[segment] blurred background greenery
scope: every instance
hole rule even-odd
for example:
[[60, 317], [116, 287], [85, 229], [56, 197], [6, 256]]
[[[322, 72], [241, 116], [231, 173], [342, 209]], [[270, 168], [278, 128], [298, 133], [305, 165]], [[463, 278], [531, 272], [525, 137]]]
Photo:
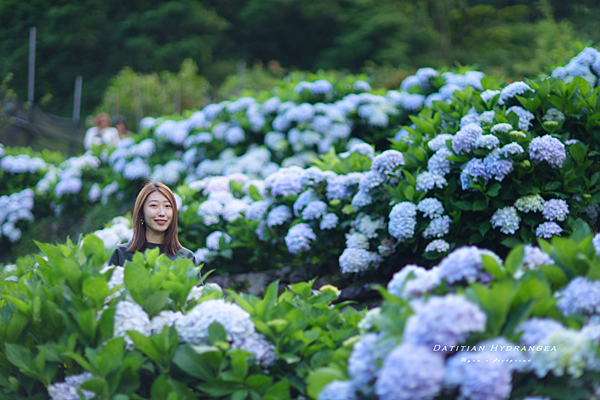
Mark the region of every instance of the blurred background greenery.
[[596, 0], [355, 0], [133, 0], [82, 0], [75, 2], [60, 0], [40, 0], [30, 1], [0, 0], [0, 78], [12, 75], [9, 89], [21, 99], [26, 99], [29, 29], [35, 25], [37, 32], [35, 102], [52, 114], [67, 117], [72, 116], [74, 79], [78, 74], [83, 76], [82, 118], [100, 111], [127, 116], [132, 131], [141, 117], [176, 114], [203, 106], [207, 103], [241, 95], [248, 90], [255, 92], [270, 89], [292, 71], [336, 70], [340, 73], [365, 73], [371, 76], [372, 87], [397, 88], [402, 80], [419, 68], [470, 65], [490, 75], [502, 76], [508, 81], [548, 73], [554, 66], [564, 64], [584, 46], [597, 46], [600, 41], [600, 3]]

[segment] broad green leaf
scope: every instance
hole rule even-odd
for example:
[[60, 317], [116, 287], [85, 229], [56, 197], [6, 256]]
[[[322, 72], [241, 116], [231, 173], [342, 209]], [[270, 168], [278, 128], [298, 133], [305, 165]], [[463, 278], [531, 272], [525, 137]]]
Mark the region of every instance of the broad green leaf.
[[332, 381], [337, 380], [342, 380], [342, 381], [346, 379], [343, 373], [336, 369], [329, 367], [323, 367], [325, 368], [320, 368], [310, 373], [306, 380], [307, 386], [307, 393], [311, 398], [316, 399], [319, 393], [326, 385]]
[[[199, 354], [188, 345], [180, 345], [177, 349], [173, 361], [178, 367], [186, 373], [196, 378], [206, 381], [212, 380], [215, 376], [215, 372], [210, 363], [207, 363], [203, 354]], [[220, 353], [217, 349], [211, 351]]]
[[211, 345], [213, 345], [218, 342], [223, 342], [227, 341], [227, 334], [224, 328], [221, 324], [217, 322], [213, 322], [209, 327], [209, 341]]
[[104, 302], [104, 299], [108, 296], [109, 292], [108, 285], [105, 279], [101, 277], [87, 278], [83, 283], [82, 290], [83, 295], [87, 297], [94, 302], [94, 304], [97, 308], [101, 308]]
[[245, 385], [260, 394], [263, 394], [271, 384], [273, 377], [265, 375], [259, 374], [251, 375], [246, 378]]
[[264, 395], [263, 400], [286, 400], [290, 398], [290, 386], [288, 380], [284, 378], [268, 389]]

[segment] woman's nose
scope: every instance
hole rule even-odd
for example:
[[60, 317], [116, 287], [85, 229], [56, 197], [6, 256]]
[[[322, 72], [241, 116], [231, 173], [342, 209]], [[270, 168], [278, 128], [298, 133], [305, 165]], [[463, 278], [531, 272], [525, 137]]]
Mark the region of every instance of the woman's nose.
[[161, 216], [165, 215], [164, 208], [163, 206], [159, 206], [158, 215]]

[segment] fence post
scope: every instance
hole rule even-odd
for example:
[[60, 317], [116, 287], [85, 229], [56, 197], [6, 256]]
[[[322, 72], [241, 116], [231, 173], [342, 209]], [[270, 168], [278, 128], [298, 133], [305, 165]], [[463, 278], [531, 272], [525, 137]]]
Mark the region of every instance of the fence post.
[[28, 83], [28, 91], [27, 100], [32, 106], [34, 101], [34, 91], [35, 69], [35, 58], [36, 36], [36, 27], [32, 27], [30, 30], [29, 53], [29, 60]]
[[69, 151], [70, 155], [74, 155], [74, 143], [76, 139], [80, 139], [77, 136], [79, 132], [80, 122], [80, 113], [82, 90], [82, 76], [78, 75], [75, 79], [74, 103], [73, 110], [73, 140], [70, 141], [69, 147]]

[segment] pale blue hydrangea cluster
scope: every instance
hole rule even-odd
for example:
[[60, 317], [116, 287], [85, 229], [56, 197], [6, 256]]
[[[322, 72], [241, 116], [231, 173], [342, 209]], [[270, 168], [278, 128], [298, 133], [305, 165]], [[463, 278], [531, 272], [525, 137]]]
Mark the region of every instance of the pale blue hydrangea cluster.
[[524, 131], [528, 131], [531, 126], [532, 128], [532, 122], [535, 118], [534, 114], [527, 110], [519, 106], [512, 106], [506, 110], [506, 114], [515, 113], [519, 118], [519, 129]]
[[424, 92], [431, 88], [431, 80], [437, 77], [438, 73], [435, 69], [431, 68], [419, 68], [415, 74], [416, 75], [409, 76], [402, 81], [400, 88], [403, 91], [410, 91], [413, 87], [418, 87]]
[[556, 68], [552, 73], [552, 77], [558, 78], [568, 83], [575, 77], [581, 77], [587, 80], [592, 87], [598, 85], [598, 78], [600, 75], [600, 52], [593, 48], [587, 47], [574, 57], [570, 61], [566, 66]]
[[550, 199], [545, 202], [542, 210], [542, 214], [546, 220], [551, 221], [564, 221], [569, 213], [569, 209], [566, 201], [557, 199]]
[[554, 122], [561, 123], [565, 121], [565, 116], [559, 109], [555, 108], [549, 108], [546, 112], [542, 119], [545, 122]]
[[34, 205], [34, 191], [31, 189], [25, 189], [20, 192], [16, 192], [9, 195], [0, 196], [0, 210], [3, 210], [0, 214], [0, 238], [5, 237], [12, 243], [16, 243], [21, 239], [22, 233], [21, 229], [15, 225], [20, 221], [34, 222], [35, 218], [32, 212]]
[[207, 236], [206, 241], [206, 246], [209, 250], [218, 251], [222, 248], [220, 244], [222, 237], [225, 244], [230, 244], [232, 239], [227, 233], [220, 231], [215, 231]]
[[500, 97], [498, 103], [499, 105], [503, 105], [509, 100], [517, 96], [521, 96], [524, 94], [534, 90], [524, 82], [518, 81], [510, 84], [503, 88], [500, 93]]
[[440, 238], [448, 234], [450, 230], [450, 225], [452, 221], [449, 216], [445, 215], [433, 218], [423, 233], [423, 237], [427, 239], [430, 238]]
[[440, 353], [435, 353], [425, 346], [409, 343], [402, 343], [388, 354], [385, 358], [381, 369], [378, 374], [374, 387], [375, 394], [381, 399], [398, 400], [428, 400], [432, 399], [441, 393], [445, 374], [444, 359]]
[[553, 168], [562, 168], [564, 162], [566, 158], [566, 152], [564, 144], [559, 140], [549, 135], [534, 138], [529, 145], [529, 156], [534, 163], [538, 164], [544, 161], [548, 162]]
[[536, 229], [536, 236], [547, 239], [551, 238], [555, 235], [559, 235], [562, 233], [562, 229], [557, 223], [553, 222], [546, 222], [539, 225]]
[[448, 140], [453, 140], [454, 136], [450, 134], [440, 134], [435, 137], [428, 142], [427, 145], [431, 151], [437, 151], [442, 148], [447, 148], [447, 144], [446, 144]]
[[379, 337], [379, 335], [374, 333], [370, 333], [363, 336], [361, 339], [354, 343], [351, 355], [348, 359], [348, 372], [353, 382], [354, 386], [358, 388], [367, 384], [374, 379], [378, 371], [377, 359], [374, 353]]
[[26, 154], [20, 154], [15, 156], [11, 155], [6, 155], [0, 159], [0, 169], [14, 175], [17, 174], [43, 172], [47, 169], [47, 165], [45, 161], [38, 157], [31, 157]]
[[127, 331], [133, 330], [143, 334], [149, 336], [151, 332], [150, 320], [148, 315], [141, 306], [134, 302], [129, 300], [120, 300], [117, 304], [114, 316], [114, 337], [124, 337], [127, 349], [132, 349], [135, 345], [127, 333]]
[[88, 372], [85, 372], [80, 374], [67, 376], [63, 382], [54, 383], [48, 387], [48, 394], [52, 400], [82, 400], [78, 392], [81, 392], [85, 399], [92, 399], [96, 397], [96, 393], [86, 390], [80, 389], [79, 386], [85, 382], [93, 378], [92, 374]]
[[435, 187], [441, 189], [447, 185], [447, 180], [441, 175], [429, 172], [430, 171], [425, 171], [420, 173], [417, 177], [416, 182], [416, 191], [426, 192], [433, 189]]
[[368, 238], [371, 239], [378, 237], [377, 230], [384, 229], [386, 226], [384, 217], [373, 217], [369, 215], [361, 212], [351, 224], [352, 228], [364, 235]]
[[442, 239], [436, 239], [431, 242], [427, 245], [425, 249], [425, 253], [432, 252], [443, 253], [447, 252], [450, 248], [450, 244], [444, 240]]
[[593, 238], [592, 243], [597, 254], [600, 254], [600, 233], [597, 233]]
[[416, 216], [417, 214], [417, 206], [410, 202], [403, 202], [395, 205], [392, 209], [389, 215], [388, 231], [392, 236], [400, 241], [404, 241], [413, 237], [415, 232], [415, 228], [417, 224]]
[[306, 90], [310, 91], [314, 95], [320, 95], [332, 93], [333, 89], [332, 85], [329, 81], [321, 79], [323, 80], [319, 80], [312, 82], [302, 81], [295, 87], [294, 91], [297, 93], [301, 93]]
[[471, 352], [461, 351], [449, 358], [447, 364], [444, 385], [446, 388], [453, 389], [458, 388], [459, 399], [483, 400], [504, 400], [509, 398], [512, 391], [512, 369], [509, 364], [501, 362], [498, 358], [498, 354], [503, 352], [493, 352], [489, 351]]
[[555, 306], [566, 316], [574, 314], [596, 315], [600, 315], [600, 281], [596, 280], [590, 280], [585, 277], [579, 276], [569, 282], [569, 283], [560, 293]]
[[496, 228], [500, 228], [500, 231], [505, 234], [514, 234], [518, 230], [521, 219], [518, 215], [516, 211], [515, 207], [510, 206], [497, 210], [493, 215], [490, 220], [492, 227]]
[[335, 213], [329, 213], [325, 214], [320, 222], [319, 226], [321, 230], [330, 230], [335, 228], [338, 226], [339, 218]]
[[492, 135], [481, 135], [477, 140], [475, 144], [476, 149], [477, 148], [485, 148], [491, 150], [499, 146], [500, 142], [499, 140], [496, 136]]
[[429, 218], [434, 218], [442, 216], [444, 213], [444, 209], [442, 203], [438, 199], [434, 198], [426, 198], [421, 200], [417, 206], [418, 210], [423, 213], [424, 217]]
[[433, 296], [423, 303], [413, 303], [416, 313], [408, 318], [403, 335], [405, 343], [427, 346], [431, 349], [437, 344], [443, 344], [447, 346], [453, 346], [464, 342], [471, 333], [485, 331], [487, 316], [478, 306], [460, 295], [449, 294], [444, 296]]
[[487, 89], [480, 94], [481, 99], [485, 102], [487, 102], [491, 100], [496, 96], [500, 94], [502, 92], [499, 90], [495, 90]]
[[439, 268], [436, 267], [430, 270], [427, 270], [417, 265], [407, 265], [394, 274], [387, 286], [387, 289], [390, 294], [406, 299], [423, 295], [438, 287], [441, 283], [439, 272]]
[[292, 216], [292, 212], [291, 212], [290, 208], [285, 205], [278, 205], [270, 211], [267, 217], [267, 226], [272, 227], [281, 225], [291, 220]]
[[285, 242], [289, 252], [292, 254], [297, 254], [308, 251], [310, 247], [312, 241], [316, 240], [316, 235], [308, 223], [300, 223], [295, 225], [290, 229], [285, 237]]
[[347, 247], [342, 253], [339, 258], [340, 271], [345, 274], [348, 273], [359, 273], [376, 267], [383, 261], [383, 257], [377, 253], [372, 252], [363, 248], [351, 247]]
[[374, 158], [371, 166], [371, 170], [378, 172], [382, 174], [387, 173], [393, 173], [397, 167], [403, 166], [405, 162], [402, 153], [396, 150], [386, 150]]
[[564, 326], [552, 319], [546, 318], [534, 318], [527, 320], [520, 323], [515, 330], [515, 333], [521, 333], [519, 341], [522, 345], [529, 347], [530, 346], [535, 346], [544, 341], [547, 336], [553, 333], [564, 329]]
[[478, 280], [481, 276], [483, 267], [482, 260], [482, 250], [481, 250], [474, 246], [463, 246], [453, 251], [438, 264], [440, 277], [445, 280], [450, 284], [464, 280], [471, 282]]
[[214, 322], [219, 323], [225, 330], [227, 339], [233, 349], [239, 348], [254, 354], [256, 362], [263, 368], [271, 367], [276, 362], [275, 347], [271, 344], [261, 335], [256, 332], [249, 314], [236, 304], [228, 303], [221, 299], [215, 299], [202, 302], [196, 305], [191, 311], [173, 321], [182, 342], [194, 345], [208, 345], [209, 328]]
[[551, 257], [550, 255], [544, 252], [538, 247], [527, 244], [524, 248], [523, 266], [530, 270], [536, 269], [543, 265], [554, 265], [555, 261]]
[[326, 385], [323, 389], [319, 392], [317, 400], [355, 400], [356, 398], [355, 390], [354, 384], [350, 381], [344, 381], [334, 380]]
[[456, 134], [453, 139], [452, 144], [452, 148], [456, 154], [469, 153], [476, 148], [476, 144], [478, 140], [483, 134], [483, 130], [479, 124], [471, 123], [461, 128]]
[[505, 157], [507, 157], [510, 155], [517, 155], [524, 154], [524, 150], [520, 144], [513, 142], [503, 146], [499, 151], [499, 154]]
[[519, 211], [524, 213], [535, 212], [541, 212], [544, 208], [545, 200], [538, 194], [532, 194], [534, 195], [529, 195], [521, 197], [515, 201], [514, 205]]
[[512, 131], [513, 129], [512, 125], [511, 125], [507, 123], [500, 123], [493, 126], [492, 127], [490, 132], [494, 135], [506, 134]]

